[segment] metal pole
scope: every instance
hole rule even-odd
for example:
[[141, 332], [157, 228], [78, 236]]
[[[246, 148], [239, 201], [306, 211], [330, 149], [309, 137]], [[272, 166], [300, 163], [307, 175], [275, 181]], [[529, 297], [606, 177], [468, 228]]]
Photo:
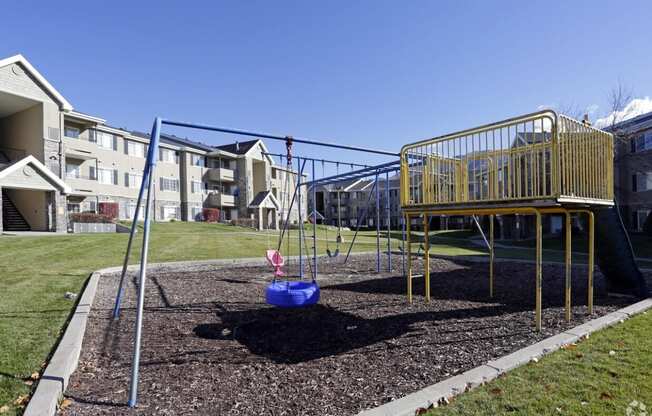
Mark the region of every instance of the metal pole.
[[113, 312], [113, 318], [117, 319], [119, 316], [122, 297], [124, 293], [123, 285], [127, 269], [132, 247], [133, 239], [137, 229], [137, 222], [139, 217], [142, 201], [147, 184], [149, 181], [149, 166], [147, 163], [143, 172], [143, 178], [137, 199], [137, 203], [130, 231], [127, 247], [120, 278], [118, 289], [116, 296]]
[[346, 256], [343, 262], [345, 265], [350, 255], [353, 246], [354, 246], [361, 224], [361, 219], [364, 217], [368, 227], [367, 215], [369, 208], [370, 202], [377, 184], [378, 183], [374, 183], [367, 199], [367, 204], [366, 202], [365, 208], [363, 212], [358, 214], [357, 219], [356, 226], [356, 230], [353, 237], [348, 249]]
[[397, 170], [401, 167], [395, 165], [400, 165], [400, 160], [396, 160], [394, 161], [388, 162], [352, 171], [334, 175], [317, 180], [308, 182], [307, 185], [312, 185], [315, 181], [320, 183], [345, 179], [353, 177], [355, 178], [360, 177], [366, 177], [379, 174], [385, 172], [380, 169], [387, 168], [395, 168], [390, 170]]
[[408, 302], [412, 304], [412, 267], [411, 244], [411, 219], [409, 214], [406, 214], [404, 223], [405, 222], [407, 230], [407, 290]]
[[[316, 161], [326, 163], [348, 165], [352, 167], [366, 168], [371, 166], [367, 165], [349, 162], [343, 161], [339, 161], [324, 159], [305, 157], [307, 156], [300, 156], [303, 160], [312, 161]], [[275, 157], [282, 157], [286, 155], [279, 153], [261, 152], [261, 154], [270, 156]]]
[[494, 234], [494, 215], [490, 215], [489, 218], [490, 223], [489, 225], [490, 243], [489, 241], [490, 261], [490, 271], [489, 292], [489, 297], [493, 299], [494, 293], [494, 261], [495, 257]]
[[[299, 223], [298, 232], [299, 243], [298, 241], [299, 248], [298, 250], [299, 256], [299, 276], [302, 280], [304, 276], [303, 265], [303, 252], [302, 248], [303, 244], [302, 234], [303, 228], [301, 210], [301, 172], [299, 172], [296, 183], [298, 200], [297, 202]], [[296, 157], [298, 171], [302, 170], [301, 169], [300, 158]]]
[[[296, 197], [298, 189], [298, 186], [295, 186], [293, 193], [292, 199], [291, 199], [290, 203], [282, 231], [279, 237], [277, 248], [277, 250], [280, 250], [281, 244], [284, 237], [284, 235], [287, 230], [288, 224], [290, 217], [291, 210], [294, 204]], [[305, 165], [305, 160], [299, 172], [299, 175], [302, 175]]]
[[376, 185], [376, 229], [377, 233], [376, 238], [377, 257], [376, 261], [377, 267], [377, 272], [380, 273], [380, 234], [379, 236], [380, 230], [380, 199], [379, 180], [378, 173], [376, 173], [376, 179], [375, 177]]
[[[162, 124], [184, 127], [194, 128], [204, 130], [214, 131], [258, 138], [263, 138], [286, 141], [289, 136], [282, 136], [241, 130], [201, 124], [189, 123], [180, 121], [164, 120]], [[370, 153], [393, 156], [399, 156], [399, 153], [374, 149], [332, 143], [322, 140], [316, 140], [292, 137], [292, 140], [297, 143], [302, 143], [326, 147]]]
[[[317, 219], [316, 200], [316, 186], [312, 186], [313, 214], [313, 281], [317, 280], [317, 243], [316, 234], [317, 230], [316, 223]], [[312, 179], [315, 180], [315, 160], [312, 160]]]
[[426, 302], [430, 302], [430, 263], [429, 252], [430, 248], [429, 235], [429, 217], [425, 212], [423, 215], [424, 239], [424, 272], [425, 290], [425, 294]]
[[386, 200], [387, 208], [386, 206], [387, 224], [387, 242], [388, 260], [387, 271], [391, 273], [392, 267], [391, 244], [391, 202], [390, 189], [389, 172], [386, 172]]
[[152, 180], [154, 176], [154, 171], [156, 163], [156, 157], [154, 157], [158, 148], [158, 144], [160, 135], [161, 122], [161, 118], [156, 118], [152, 130], [150, 146], [155, 147], [148, 156], [147, 164], [149, 165], [148, 186], [148, 191], [145, 209], [145, 217], [142, 246], [138, 289], [138, 293], [135, 340], [131, 372], [131, 381], [128, 406], [132, 407], [136, 406], [137, 399], [140, 354], [142, 331], [142, 327], [144, 303], [146, 280], [147, 263], [150, 229], [150, 223], [152, 188]]
[[588, 309], [588, 313], [591, 314], [593, 313], [593, 302], [594, 294], [593, 296], [594, 288], [594, 262], [595, 257], [594, 250], [595, 229], [594, 222], [595, 224], [594, 216], [593, 212], [587, 210], [587, 214], [589, 218], [589, 245], [588, 249], [589, 253], [588, 263], [588, 298], [587, 303]]
[[535, 294], [535, 324], [537, 332], [541, 330], [542, 312], [542, 229], [541, 212], [537, 211], [536, 212], [536, 272], [535, 283], [536, 281]]
[[572, 271], [571, 267], [572, 261], [572, 240], [571, 217], [570, 213], [566, 211], [565, 218], [565, 289], [565, 317], [567, 322], [571, 322], [571, 299], [572, 277]]
[[402, 256], [402, 272], [404, 278], [406, 275], [406, 262], [405, 241], [406, 234], [405, 222], [405, 218], [402, 214], [400, 217], [401, 218], [402, 236], [401, 246]]

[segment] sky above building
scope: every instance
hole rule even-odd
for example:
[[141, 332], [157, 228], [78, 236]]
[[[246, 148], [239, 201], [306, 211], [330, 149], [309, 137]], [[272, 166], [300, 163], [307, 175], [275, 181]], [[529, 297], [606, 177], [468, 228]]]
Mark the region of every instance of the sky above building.
[[[21, 1], [2, 8], [3, 23], [0, 27], [0, 57], [22, 53], [78, 110], [105, 118], [110, 125], [137, 130], [149, 130], [154, 116], [302, 137], [398, 151], [403, 144], [549, 107], [587, 112], [593, 120], [605, 116], [609, 112], [608, 94], [619, 83], [633, 91], [637, 108], [652, 108], [652, 57], [649, 43], [652, 38], [652, 1], [576, 1], [572, 2], [514, 1], [421, 1], [405, 2], [365, 1], [296, 2], [240, 1], [155, 2]], [[385, 158], [296, 145], [297, 154], [355, 161], [379, 162]], [[173, 133], [218, 145], [236, 138], [175, 129]], [[283, 143], [270, 143], [273, 151], [283, 151]]]

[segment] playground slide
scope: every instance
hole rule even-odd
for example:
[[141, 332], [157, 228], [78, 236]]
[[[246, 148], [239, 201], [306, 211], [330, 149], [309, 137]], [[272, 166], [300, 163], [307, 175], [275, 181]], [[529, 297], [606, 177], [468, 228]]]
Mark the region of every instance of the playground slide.
[[638, 267], [625, 229], [615, 208], [594, 209], [596, 233], [595, 243], [597, 264], [607, 280], [608, 290], [612, 292], [637, 296], [642, 298], [648, 296], [648, 288], [644, 277]]

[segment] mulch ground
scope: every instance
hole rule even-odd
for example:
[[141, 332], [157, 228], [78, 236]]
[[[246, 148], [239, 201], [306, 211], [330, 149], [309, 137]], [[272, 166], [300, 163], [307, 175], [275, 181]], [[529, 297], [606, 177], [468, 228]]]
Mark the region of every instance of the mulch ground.
[[270, 277], [269, 267], [229, 267], [200, 272], [157, 272], [148, 274], [138, 408], [126, 408], [132, 352], [135, 311], [134, 275], [130, 280], [120, 321], [109, 318], [117, 285], [117, 276], [102, 277], [87, 327], [78, 369], [70, 380], [62, 415], [145, 414], [168, 415], [196, 414], [229, 415], [351, 415], [405, 395], [509, 353], [627, 304], [632, 300], [607, 296], [602, 275], [596, 272], [594, 316], [586, 314], [586, 269], [579, 267], [573, 270], [573, 321], [569, 324], [563, 320], [563, 267], [551, 265], [544, 266], [543, 305], [543, 331], [534, 332], [534, 266], [521, 263], [496, 263], [495, 299], [488, 299], [487, 264], [439, 259], [431, 259], [432, 302], [426, 305], [423, 295], [423, 279], [415, 279], [415, 303], [406, 304], [406, 282], [401, 276], [400, 256], [395, 258], [392, 272], [375, 273], [375, 257], [356, 256], [344, 266], [332, 260], [320, 263], [321, 303], [315, 306], [293, 310], [277, 309], [264, 304], [264, 288]]

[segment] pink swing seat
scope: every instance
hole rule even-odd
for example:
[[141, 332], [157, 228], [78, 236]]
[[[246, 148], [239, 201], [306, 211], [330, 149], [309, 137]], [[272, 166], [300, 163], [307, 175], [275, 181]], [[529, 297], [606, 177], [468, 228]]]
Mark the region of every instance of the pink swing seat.
[[285, 275], [281, 269], [284, 264], [284, 259], [278, 250], [266, 250], [266, 259], [274, 269], [274, 277], [280, 277]]

